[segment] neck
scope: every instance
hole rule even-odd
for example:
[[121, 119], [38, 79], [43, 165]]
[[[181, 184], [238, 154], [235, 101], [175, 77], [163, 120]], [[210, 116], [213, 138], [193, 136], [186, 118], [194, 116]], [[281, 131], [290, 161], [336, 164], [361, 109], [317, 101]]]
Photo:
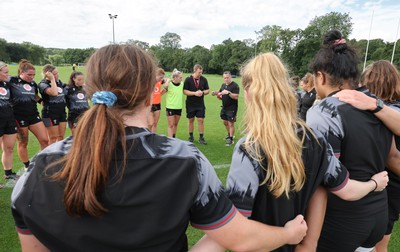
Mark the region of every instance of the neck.
[[124, 124], [127, 126], [132, 126], [136, 127], [147, 128], [148, 127], [148, 123], [147, 121], [149, 116], [150, 110], [150, 106], [147, 106], [143, 105], [139, 107], [138, 107], [133, 115], [125, 115], [123, 116]]

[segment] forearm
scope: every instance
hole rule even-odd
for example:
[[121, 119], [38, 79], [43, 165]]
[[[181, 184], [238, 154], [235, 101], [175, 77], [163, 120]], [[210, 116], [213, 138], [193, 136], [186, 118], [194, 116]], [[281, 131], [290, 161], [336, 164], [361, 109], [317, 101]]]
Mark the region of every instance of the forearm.
[[58, 94], [58, 88], [56, 83], [53, 79], [50, 83], [50, 88], [46, 89], [46, 91], [45, 91], [48, 95], [53, 96], [57, 96]]
[[[357, 108], [363, 110], [367, 110], [371, 111], [377, 108], [377, 101], [376, 99], [365, 94], [361, 92], [353, 90], [343, 90], [333, 96], [336, 97], [340, 100], [344, 102], [348, 103]], [[384, 105], [382, 109], [374, 114], [378, 118], [396, 135], [400, 135], [400, 127], [397, 126], [400, 125], [400, 112], [393, 109], [385, 105]]]
[[191, 247], [190, 252], [207, 252], [211, 251], [216, 252], [222, 252], [226, 251], [226, 249], [208, 236], [206, 235], [204, 235], [195, 245]]
[[305, 219], [307, 223], [308, 227], [307, 234], [304, 238], [302, 242], [296, 247], [295, 252], [301, 252], [305, 251], [309, 252], [316, 251], [316, 249], [322, 228], [324, 220], [326, 210], [327, 200], [327, 192], [323, 187], [319, 186], [311, 198], [308, 204], [306, 211]]
[[26, 235], [18, 234], [19, 236], [20, 241], [21, 245], [21, 251], [24, 252], [50, 252], [50, 250], [45, 247], [34, 235]]
[[282, 227], [269, 226], [255, 221], [249, 220], [240, 214], [236, 214], [235, 218], [230, 221], [229, 223], [218, 229], [205, 231], [205, 233], [222, 246], [235, 251], [255, 251], [259, 250], [270, 251], [289, 243], [290, 235], [288, 232], [289, 230]]
[[400, 112], [393, 109], [385, 105], [379, 112], [375, 113], [376, 117], [380, 119], [385, 125], [388, 128], [396, 135], [400, 136], [400, 126], [399, 128], [400, 122]]
[[184, 90], [184, 94], [187, 96], [195, 96], [196, 92], [193, 92], [188, 90]]
[[349, 179], [345, 187], [341, 189], [338, 191], [333, 191], [332, 193], [341, 198], [344, 200], [351, 201], [359, 200], [368, 194], [376, 189], [376, 183], [372, 180], [370, 180], [366, 182], [362, 182], [350, 179]]
[[239, 96], [239, 94], [230, 93], [229, 95], [231, 99], [237, 100]]

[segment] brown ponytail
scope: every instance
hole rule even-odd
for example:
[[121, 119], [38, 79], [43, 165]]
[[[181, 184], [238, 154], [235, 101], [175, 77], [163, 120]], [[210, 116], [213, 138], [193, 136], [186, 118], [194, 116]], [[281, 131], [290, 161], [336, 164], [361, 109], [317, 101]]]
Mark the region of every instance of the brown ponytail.
[[64, 200], [67, 214], [80, 216], [87, 214], [97, 217], [108, 211], [101, 202], [101, 196], [109, 180], [109, 172], [115, 158], [118, 145], [122, 146], [123, 160], [122, 165], [116, 168], [118, 173], [122, 176], [126, 163], [125, 127], [123, 123], [123, 115], [130, 115], [136, 112], [136, 108], [142, 104], [150, 101], [156, 74], [156, 67], [152, 58], [144, 51], [136, 46], [128, 45], [108, 45], [95, 52], [90, 58], [87, 65], [86, 91], [90, 98], [96, 91], [109, 91], [116, 95], [117, 100], [114, 106], [110, 107], [100, 104], [96, 104], [84, 114], [77, 126], [70, 152], [59, 162], [64, 164], [64, 168], [53, 176], [56, 180], [65, 181]]

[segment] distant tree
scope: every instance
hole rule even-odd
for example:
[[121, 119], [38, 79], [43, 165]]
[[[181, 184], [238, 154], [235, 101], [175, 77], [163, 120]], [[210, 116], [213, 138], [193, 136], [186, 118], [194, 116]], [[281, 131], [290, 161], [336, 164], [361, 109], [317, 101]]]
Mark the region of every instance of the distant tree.
[[51, 55], [48, 57], [49, 63], [55, 66], [58, 66], [64, 63], [64, 59], [63, 55], [55, 54], [56, 55]]
[[192, 48], [187, 50], [186, 51], [185, 56], [185, 60], [183, 69], [190, 72], [194, 65], [196, 64], [200, 64], [203, 68], [205, 72], [208, 72], [209, 68], [209, 62], [211, 58], [211, 54], [210, 50], [202, 46], [198, 45], [197, 45]]
[[31, 60], [29, 59], [30, 53], [29, 55], [29, 50], [20, 44], [16, 43], [9, 43], [6, 45], [6, 49], [7, 51], [11, 62], [18, 62], [22, 59], [26, 59]]
[[81, 49], [73, 48], [69, 48], [64, 51], [63, 55], [65, 63], [73, 64], [74, 63], [82, 63], [86, 61], [95, 50], [94, 48]]
[[339, 30], [342, 34], [344, 38], [348, 38], [352, 31], [353, 22], [352, 24], [351, 19], [348, 13], [331, 12], [321, 16], [318, 16], [311, 20], [309, 24], [306, 28], [303, 33], [305, 38], [307, 39], [311, 38], [322, 39], [325, 34], [329, 31], [333, 29]]
[[[393, 64], [397, 65], [398, 69], [400, 69], [400, 39], [398, 40], [397, 41], [396, 46], [393, 59]], [[388, 45], [390, 52], [390, 60], [391, 60], [393, 52], [394, 42], [393, 43], [389, 43]]]
[[9, 53], [8, 55], [7, 48], [7, 41], [4, 39], [0, 38], [0, 60], [5, 62], [9, 62], [10, 60]]
[[86, 62], [89, 58], [96, 50], [95, 48], [91, 47], [92, 48], [80, 49], [82, 50], [81, 55], [80, 61], [76, 62], [72, 62], [75, 63], [82, 63]]
[[309, 70], [308, 67], [310, 63], [321, 46], [323, 41], [323, 37], [329, 30], [335, 29], [340, 30], [344, 38], [348, 38], [352, 31], [352, 27], [351, 18], [348, 13], [329, 12], [330, 13], [317, 17], [310, 21], [309, 25], [300, 33], [297, 31], [295, 37], [298, 41], [287, 59], [291, 59], [288, 62], [293, 73], [297, 75], [304, 75]]
[[218, 74], [222, 74], [224, 70], [225, 71], [231, 71], [232, 74], [238, 74], [242, 65], [245, 61], [253, 56], [254, 48], [247, 46], [245, 42], [237, 40], [233, 42], [231, 39], [227, 39], [219, 45], [212, 46], [211, 51], [212, 58], [211, 59], [209, 65], [211, 72]]
[[272, 52], [279, 53], [280, 51], [280, 43], [281, 39], [280, 38], [282, 31], [282, 30], [281, 26], [273, 25], [272, 26], [268, 25], [264, 27], [259, 31], [255, 33], [260, 36], [258, 37], [262, 40], [260, 40], [258, 48], [263, 52]]
[[43, 65], [45, 58], [45, 52], [46, 52], [45, 48], [42, 47], [29, 42], [24, 42], [20, 45], [25, 48], [26, 48], [29, 53], [28, 59], [30, 60], [32, 64], [39, 65]]
[[135, 45], [142, 48], [143, 49], [147, 51], [150, 48], [149, 43], [137, 40], [130, 39], [128, 40], [127, 40], [126, 44], [128, 44]]
[[184, 68], [185, 64], [185, 50], [181, 49], [181, 45], [180, 44], [181, 38], [178, 34], [174, 33], [167, 32], [165, 35], [161, 36], [159, 44], [150, 48], [150, 52], [157, 58], [160, 68], [161, 67], [168, 71], [172, 71], [175, 68], [180, 69]]
[[181, 37], [177, 34], [168, 32], [160, 38], [160, 44], [161, 48], [165, 49], [167, 48], [172, 49], [176, 49], [181, 48], [180, 41], [181, 43]]

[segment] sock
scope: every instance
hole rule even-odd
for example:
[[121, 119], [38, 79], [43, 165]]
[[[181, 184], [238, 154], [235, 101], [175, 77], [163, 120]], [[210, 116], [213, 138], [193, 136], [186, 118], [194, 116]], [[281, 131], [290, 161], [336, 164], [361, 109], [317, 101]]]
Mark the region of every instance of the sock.
[[6, 176], [7, 174], [7, 176], [12, 174], [12, 169], [8, 170], [4, 170], [5, 174]]
[[27, 167], [28, 169], [30, 162], [31, 161], [26, 161], [28, 162], [23, 162], [26, 169]]
[[204, 134], [202, 133], [200, 134], [198, 135], [200, 135], [200, 139], [203, 139], [204, 135], [203, 137]]
[[193, 132], [190, 132], [189, 134], [192, 139], [193, 137]]
[[176, 134], [172, 134], [174, 135], [171, 137], [175, 138], [176, 136]]

